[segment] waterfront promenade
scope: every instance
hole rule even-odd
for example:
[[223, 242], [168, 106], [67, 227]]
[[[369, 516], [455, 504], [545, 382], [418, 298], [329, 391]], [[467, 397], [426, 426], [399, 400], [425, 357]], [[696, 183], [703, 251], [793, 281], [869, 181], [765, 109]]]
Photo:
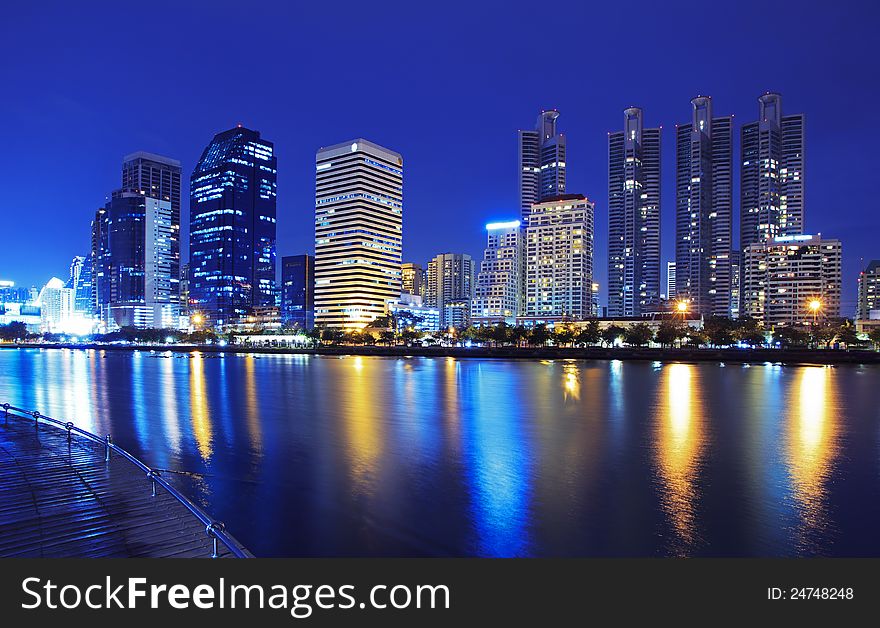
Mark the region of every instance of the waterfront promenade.
[[[212, 543], [205, 526], [181, 503], [166, 491], [159, 490], [153, 495], [150, 481], [141, 470], [118, 454], [105, 461], [105, 450], [101, 445], [75, 436], [69, 440], [65, 431], [46, 424], [35, 426], [33, 421], [11, 416], [4, 422], [0, 408], [0, 557], [92, 557], [111, 558], [134, 557], [212, 557]], [[218, 546], [219, 557], [232, 556], [221, 542]]]
[[193, 345], [180, 343], [152, 345], [84, 343], [40, 343], [0, 344], [0, 349], [32, 348], [47, 349], [82, 349], [110, 351], [200, 352], [209, 354], [230, 353], [304, 354], [309, 355], [354, 355], [388, 357], [432, 357], [517, 359], [536, 360], [563, 359], [598, 360], [630, 360], [680, 362], [781, 363], [796, 364], [880, 364], [880, 351], [862, 350], [789, 348], [785, 349], [769, 348], [616, 347], [589, 346], [584, 347], [532, 346], [469, 347], [453, 346], [432, 346], [328, 345], [312, 348], [298, 348], [283, 346], [273, 346], [268, 342], [258, 345]]

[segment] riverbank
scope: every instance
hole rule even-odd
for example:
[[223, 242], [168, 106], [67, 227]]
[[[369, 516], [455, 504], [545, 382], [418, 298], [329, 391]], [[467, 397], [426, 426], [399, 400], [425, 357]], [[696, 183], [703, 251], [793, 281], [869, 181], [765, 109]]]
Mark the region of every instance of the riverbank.
[[112, 351], [198, 352], [212, 354], [231, 353], [325, 355], [332, 356], [354, 355], [385, 357], [432, 357], [517, 359], [530, 360], [563, 359], [598, 360], [625, 360], [703, 362], [820, 364], [880, 364], [880, 352], [864, 350], [822, 350], [800, 349], [681, 348], [591, 347], [580, 348], [562, 347], [439, 347], [371, 346], [329, 346], [314, 348], [300, 348], [170, 344], [166, 345], [119, 345], [80, 343], [23, 343], [18, 345], [0, 344], [1, 349], [31, 348], [46, 349], [74, 349]]

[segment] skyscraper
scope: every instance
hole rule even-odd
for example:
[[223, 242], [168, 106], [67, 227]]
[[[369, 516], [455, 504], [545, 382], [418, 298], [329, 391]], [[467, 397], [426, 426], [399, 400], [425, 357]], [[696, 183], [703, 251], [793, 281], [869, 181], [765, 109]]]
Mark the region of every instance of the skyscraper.
[[421, 265], [413, 263], [404, 263], [401, 265], [402, 279], [402, 292], [417, 296], [423, 296], [425, 291], [425, 274]]
[[76, 312], [90, 316], [93, 312], [92, 305], [92, 270], [91, 255], [74, 257], [71, 263], [69, 279], [65, 287], [69, 288], [74, 290], [74, 308]]
[[281, 322], [284, 327], [297, 327], [301, 329], [310, 329], [314, 327], [314, 305], [315, 257], [304, 253], [303, 255], [287, 256], [282, 258], [281, 293]]
[[172, 271], [175, 259], [172, 244], [174, 228], [170, 201], [160, 200], [134, 192], [116, 191], [103, 209], [97, 212], [93, 227], [94, 292], [97, 312], [106, 329], [128, 326], [143, 328], [177, 328], [179, 321], [178, 273]]
[[804, 161], [804, 115], [800, 114], [784, 116], [782, 112], [782, 100], [779, 94], [767, 93], [759, 97], [759, 119], [741, 127], [741, 248], [777, 237], [802, 234], [804, 227], [804, 186], [805, 182]]
[[428, 262], [427, 277], [427, 288], [424, 300], [425, 306], [439, 310], [441, 327], [466, 325], [469, 319], [471, 301], [474, 295], [474, 263], [472, 257], [467, 254], [445, 253], [437, 255]]
[[191, 176], [190, 209], [190, 309], [203, 315], [209, 325], [224, 326], [235, 322], [255, 307], [271, 307], [275, 305], [276, 217], [276, 186], [277, 164], [273, 144], [261, 138], [259, 132], [239, 126], [217, 134], [203, 152]]
[[[744, 250], [742, 265], [742, 290], [743, 314], [763, 323], [768, 329], [777, 326], [812, 322], [817, 318], [834, 318], [840, 315], [842, 248], [839, 240], [824, 239], [819, 235], [776, 236], [778, 237], [751, 245]], [[819, 307], [814, 311], [809, 305], [815, 301]]]
[[730, 283], [731, 279], [732, 213], [732, 116], [713, 117], [711, 98], [701, 96], [692, 100], [692, 122], [677, 126], [676, 142], [676, 298], [689, 302], [691, 311], [704, 315], [730, 316], [732, 307]]
[[557, 120], [559, 113], [556, 109], [541, 112], [534, 130], [519, 130], [519, 184], [521, 215], [524, 224], [532, 204], [565, 193], [566, 145], [565, 136], [557, 131]]
[[486, 225], [487, 235], [487, 244], [476, 281], [474, 298], [471, 309], [471, 321], [475, 324], [492, 324], [500, 322], [515, 323], [515, 318], [523, 314], [524, 251], [523, 246], [524, 234], [519, 219], [514, 221], [490, 223]]
[[859, 320], [880, 319], [880, 260], [872, 260], [863, 271], [860, 272], [858, 279], [858, 303], [856, 317]]
[[660, 198], [661, 128], [644, 129], [642, 109], [630, 108], [624, 111], [624, 130], [609, 134], [609, 199], [608, 312], [610, 316], [639, 316], [642, 312], [656, 309], [659, 304], [660, 288]]
[[320, 149], [316, 156], [315, 267], [315, 323], [330, 327], [363, 328], [377, 318], [385, 315], [389, 304], [398, 300], [401, 294], [402, 211], [403, 207], [403, 160], [399, 154], [362, 138]]
[[588, 318], [592, 311], [593, 238], [594, 234], [594, 204], [582, 195], [567, 194], [533, 205], [528, 217], [525, 246], [526, 250], [525, 314], [529, 317], [545, 320], [578, 319]]

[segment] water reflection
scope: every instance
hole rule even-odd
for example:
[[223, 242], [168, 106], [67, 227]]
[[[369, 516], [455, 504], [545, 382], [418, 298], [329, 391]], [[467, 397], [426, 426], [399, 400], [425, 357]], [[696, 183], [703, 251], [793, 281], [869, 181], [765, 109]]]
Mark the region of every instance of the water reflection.
[[682, 556], [691, 555], [700, 542], [698, 519], [698, 483], [704, 446], [704, 432], [699, 379], [695, 366], [688, 364], [673, 364], [664, 369], [660, 391], [660, 411], [656, 421], [655, 448], [660, 484], [661, 506], [674, 532], [674, 537], [669, 539], [670, 554]]
[[382, 441], [380, 432], [381, 418], [376, 413], [376, 392], [373, 388], [372, 376], [375, 371], [364, 371], [362, 358], [357, 356], [338, 361], [348, 368], [339, 375], [346, 379], [345, 393], [347, 397], [342, 400], [346, 410], [344, 417], [349, 471], [355, 493], [362, 496], [373, 496], [378, 487], [378, 462], [382, 453]]
[[815, 551], [813, 535], [822, 532], [828, 524], [828, 484], [838, 452], [838, 430], [832, 368], [806, 367], [800, 371], [792, 398], [786, 436], [786, 460], [791, 483], [791, 492], [799, 512], [798, 542], [802, 551]]
[[193, 431], [199, 452], [203, 460], [208, 461], [213, 453], [211, 420], [209, 413], [206, 390], [205, 361], [203, 355], [199, 352], [194, 352], [189, 360], [190, 366], [190, 385], [189, 396]]

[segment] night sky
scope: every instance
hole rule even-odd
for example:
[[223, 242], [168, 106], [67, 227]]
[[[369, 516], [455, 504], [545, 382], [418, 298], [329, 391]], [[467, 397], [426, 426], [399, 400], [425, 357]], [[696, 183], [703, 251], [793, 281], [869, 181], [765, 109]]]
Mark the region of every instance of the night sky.
[[585, 194], [596, 202], [595, 278], [605, 287], [607, 226], [607, 132], [621, 128], [624, 107], [642, 106], [648, 126], [664, 125], [663, 259], [674, 256], [674, 124], [688, 122], [693, 95], [712, 95], [716, 115], [735, 114], [737, 163], [739, 126], [757, 117], [757, 97], [766, 90], [783, 93], [783, 112], [807, 115], [806, 230], [844, 241], [844, 315], [852, 315], [860, 259], [880, 258], [876, 155], [880, 134], [875, 107], [880, 100], [875, 33], [880, 9], [872, 2], [607, 2], [608, 8], [588, 7], [586, 2], [225, 2], [21, 2], [4, 6], [0, 27], [2, 141], [0, 181], [4, 241], [0, 278], [40, 286], [53, 275], [65, 278], [71, 257], [88, 251], [90, 218], [120, 181], [121, 158], [142, 149], [183, 161], [183, 233], [188, 233], [188, 176], [212, 134], [241, 122], [275, 143], [278, 160], [278, 255], [313, 252], [314, 153], [320, 147], [362, 136], [404, 154], [404, 260], [422, 262], [446, 250], [481, 256], [485, 222], [518, 216], [516, 129], [532, 127], [541, 108], [560, 109], [559, 129], [568, 136], [568, 192]]

